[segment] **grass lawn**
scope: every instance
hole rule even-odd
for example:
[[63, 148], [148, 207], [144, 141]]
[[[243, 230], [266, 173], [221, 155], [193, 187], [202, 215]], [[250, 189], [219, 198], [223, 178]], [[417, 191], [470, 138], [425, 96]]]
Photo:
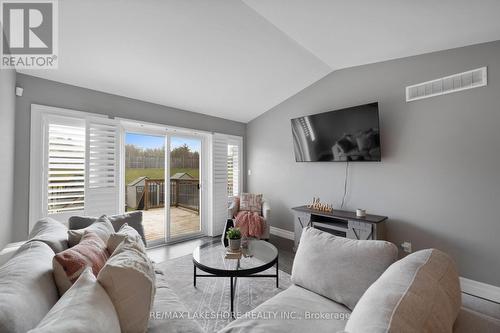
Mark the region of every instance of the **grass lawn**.
[[[151, 179], [164, 179], [164, 168], [127, 168], [125, 173], [126, 183], [127, 184], [140, 177], [145, 176], [149, 177]], [[193, 178], [197, 179], [199, 176], [199, 169], [181, 168], [175, 168], [171, 170], [170, 176], [176, 173], [181, 172], [186, 172], [190, 174]]]

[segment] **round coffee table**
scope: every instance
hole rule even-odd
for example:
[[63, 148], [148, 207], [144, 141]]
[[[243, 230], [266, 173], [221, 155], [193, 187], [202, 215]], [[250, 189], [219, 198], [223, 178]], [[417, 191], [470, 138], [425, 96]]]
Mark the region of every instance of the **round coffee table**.
[[[213, 244], [207, 243], [196, 248], [193, 253], [194, 274], [193, 275], [193, 284], [196, 288], [196, 281], [198, 277], [230, 277], [231, 313], [234, 317], [234, 296], [237, 277], [272, 277], [276, 279], [276, 289], [279, 285], [278, 264], [278, 251], [276, 247], [268, 242], [260, 240], [248, 240], [248, 249], [242, 249], [242, 256], [238, 259], [226, 259], [226, 248], [219, 242]], [[276, 274], [256, 274], [266, 270], [276, 265]], [[197, 268], [205, 272], [210, 274], [197, 274]]]

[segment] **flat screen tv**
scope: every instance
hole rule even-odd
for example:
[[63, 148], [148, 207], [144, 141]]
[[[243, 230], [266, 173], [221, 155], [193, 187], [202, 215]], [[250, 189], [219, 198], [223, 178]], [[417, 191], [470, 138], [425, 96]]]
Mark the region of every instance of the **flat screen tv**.
[[297, 162], [313, 162], [362, 161], [381, 161], [378, 102], [368, 104], [296, 118], [291, 120], [295, 157]]

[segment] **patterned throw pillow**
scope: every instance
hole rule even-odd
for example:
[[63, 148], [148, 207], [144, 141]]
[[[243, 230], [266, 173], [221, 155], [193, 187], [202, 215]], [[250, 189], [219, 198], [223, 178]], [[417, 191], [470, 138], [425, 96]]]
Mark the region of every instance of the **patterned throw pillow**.
[[53, 259], [53, 268], [54, 278], [60, 294], [62, 296], [78, 278], [87, 267], [91, 267], [94, 275], [97, 276], [99, 272], [105, 264], [109, 256], [106, 245], [100, 237], [96, 233], [92, 232], [86, 231], [81, 239], [80, 243], [70, 248], [55, 255]]
[[240, 199], [240, 211], [247, 211], [256, 212], [260, 214], [262, 211], [262, 200], [263, 196], [262, 194], [258, 194], [242, 193]]

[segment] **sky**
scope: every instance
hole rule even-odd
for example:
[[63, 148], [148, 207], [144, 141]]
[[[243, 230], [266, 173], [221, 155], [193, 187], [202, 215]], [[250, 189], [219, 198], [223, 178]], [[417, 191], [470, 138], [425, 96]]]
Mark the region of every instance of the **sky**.
[[[125, 137], [126, 144], [131, 144], [136, 146], [139, 148], [148, 148], [152, 149], [157, 148], [162, 148], [165, 143], [165, 137], [131, 133], [126, 133], [126, 139]], [[181, 137], [177, 136], [171, 136], [171, 149], [187, 144], [191, 151], [196, 152], [194, 151], [201, 152], [201, 143], [200, 139], [188, 138]]]

